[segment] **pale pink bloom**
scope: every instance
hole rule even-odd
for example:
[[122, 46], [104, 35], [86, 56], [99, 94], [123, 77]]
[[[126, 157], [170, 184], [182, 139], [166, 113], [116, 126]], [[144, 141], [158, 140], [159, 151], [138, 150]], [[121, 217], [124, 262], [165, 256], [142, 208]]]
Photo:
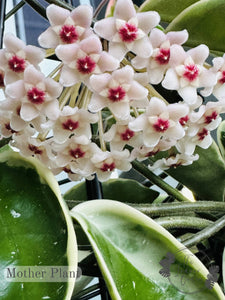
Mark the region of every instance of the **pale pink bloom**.
[[10, 112], [4, 112], [0, 111], [0, 130], [1, 136], [5, 137], [6, 138], [10, 137], [14, 134], [12, 133], [18, 133], [11, 127], [10, 120], [11, 122], [11, 117], [12, 113]]
[[220, 100], [225, 100], [225, 55], [224, 53], [223, 57], [217, 57], [212, 60], [213, 65], [210, 69], [210, 71], [214, 73], [217, 79], [216, 83], [214, 82], [213, 81], [211, 87], [206, 88], [200, 92], [204, 96], [208, 96], [212, 93]]
[[90, 113], [84, 109], [80, 109], [77, 107], [64, 106], [64, 107], [56, 121], [50, 121], [46, 124], [42, 124], [42, 128], [51, 129], [53, 130], [54, 140], [58, 143], [64, 143], [72, 134], [78, 136], [85, 135], [89, 140], [91, 137], [91, 129], [90, 124], [96, 123], [98, 120], [98, 115]]
[[30, 45], [26, 45], [23, 41], [16, 37], [12, 34], [8, 33], [4, 38], [5, 48], [0, 50], [0, 58], [1, 78], [4, 70], [4, 78], [5, 84], [7, 84], [17, 80], [22, 79], [25, 70], [27, 66], [32, 65], [39, 70], [38, 64], [44, 59], [45, 55], [45, 51], [37, 47]]
[[128, 124], [120, 123], [122, 122], [116, 122], [118, 123], [112, 125], [110, 129], [103, 135], [103, 137], [106, 142], [110, 142], [110, 149], [119, 151], [123, 149], [125, 145], [129, 145], [133, 147], [138, 147], [142, 142], [142, 135], [129, 129]]
[[57, 167], [66, 167], [70, 169], [74, 173], [79, 174], [85, 177], [90, 176], [94, 172], [94, 168], [92, 163], [91, 158], [96, 150], [98, 148], [96, 144], [91, 142], [86, 136], [78, 136], [80, 137], [73, 136], [64, 143], [62, 144], [53, 143], [52, 146], [53, 151], [56, 153], [55, 160]]
[[144, 145], [148, 147], [152, 147], [156, 146], [161, 139], [178, 140], [182, 138], [186, 134], [182, 126], [179, 121], [180, 119], [188, 114], [189, 110], [188, 106], [184, 104], [171, 104], [167, 105], [160, 99], [156, 97], [152, 97], [150, 101], [145, 113], [139, 116], [133, 121], [129, 123], [129, 128], [134, 131], [143, 131], [143, 135]]
[[168, 158], [163, 158], [156, 161], [153, 165], [149, 165], [148, 167], [150, 170], [154, 170], [158, 169], [158, 168], [162, 170], [166, 170], [170, 168], [175, 168], [181, 166], [186, 166], [191, 164], [195, 161], [199, 159], [199, 155], [198, 154], [194, 155], [180, 154], [176, 154], [176, 156], [172, 156]]
[[[206, 127], [200, 126], [202, 127], [198, 127], [197, 133], [196, 131], [196, 127], [190, 136], [190, 132], [189, 130], [189, 135], [187, 135], [182, 139], [176, 143], [176, 148], [177, 148], [179, 152], [184, 153], [188, 155], [192, 155], [194, 153], [196, 146], [198, 146], [204, 149], [206, 149], [211, 145], [213, 140], [210, 134], [210, 132]], [[194, 134], [195, 132], [195, 136]]]
[[160, 29], [155, 28], [151, 31], [149, 39], [153, 47], [153, 52], [151, 56], [147, 58], [140, 57], [139, 54], [132, 60], [132, 65], [136, 68], [140, 69], [147, 68], [150, 83], [155, 84], [159, 84], [162, 80], [166, 71], [169, 67], [170, 55], [170, 49], [171, 45], [176, 44], [180, 45], [187, 41], [188, 36], [187, 29], [179, 32], [170, 32], [166, 34]]
[[123, 68], [115, 71], [111, 74], [107, 73], [98, 75], [92, 75], [90, 78], [90, 82], [93, 93], [89, 107], [90, 112], [97, 112], [104, 108], [104, 107], [108, 107], [115, 116], [117, 118], [123, 120], [128, 119], [130, 115], [130, 105], [136, 107], [140, 107], [148, 103], [147, 97], [148, 93], [147, 89], [140, 84], [134, 80], [134, 71], [129, 65]]
[[77, 173], [75, 173], [71, 170], [71, 166], [69, 165], [66, 166], [62, 168], [60, 168], [62, 172], [63, 170], [67, 175], [70, 180], [75, 181], [81, 181], [83, 178], [83, 176]]
[[163, 139], [159, 141], [159, 142], [156, 146], [150, 147], [148, 147], [144, 145], [142, 145], [138, 148], [134, 148], [131, 153], [131, 156], [132, 160], [137, 159], [138, 161], [142, 161], [148, 159], [149, 157], [153, 157], [158, 153], [162, 151], [166, 151], [176, 144], [176, 140], [171, 140]]
[[38, 139], [34, 137], [30, 136], [31, 133], [29, 131], [25, 130], [23, 134], [14, 136], [14, 139], [12, 145], [20, 150], [21, 155], [25, 157], [36, 157], [43, 163], [47, 166], [51, 165], [51, 163], [48, 156], [49, 146], [50, 148], [48, 141], [41, 141]]
[[201, 106], [197, 112], [195, 111], [191, 113], [190, 117], [190, 121], [196, 126], [203, 126], [210, 131], [216, 129], [220, 123], [222, 119], [220, 116], [220, 113], [224, 113], [225, 111], [225, 105], [220, 102], [207, 102], [206, 105], [201, 105]]
[[102, 51], [102, 45], [99, 38], [95, 35], [93, 35], [83, 40], [78, 44], [63, 45], [59, 45], [56, 49], [56, 54], [63, 62], [63, 67], [61, 71], [60, 78], [60, 82], [65, 86], [70, 86], [80, 81], [88, 84], [88, 80], [92, 74], [98, 74], [103, 73], [106, 71], [113, 71], [119, 67], [119, 61], [104, 51]]
[[167, 71], [164, 79], [162, 82], [163, 87], [170, 90], [177, 90], [180, 96], [189, 104], [194, 104], [197, 100], [197, 88], [204, 87], [211, 87], [216, 81], [216, 76], [210, 71], [206, 69], [203, 65], [205, 61], [209, 54], [209, 48], [205, 45], [201, 45], [190, 50], [185, 52], [182, 46], [176, 45], [172, 45], [170, 49], [170, 67]]
[[118, 0], [116, 3], [113, 17], [106, 18], [96, 22], [94, 26], [95, 32], [101, 37], [109, 41], [109, 53], [116, 57], [121, 61], [127, 52], [131, 51], [138, 55], [142, 57], [149, 57], [152, 53], [153, 49], [148, 37], [149, 32], [159, 23], [160, 18], [157, 12], [150, 11], [148, 12], [136, 13], [132, 0]]
[[20, 131], [25, 129], [29, 124], [39, 132], [41, 132], [42, 131], [41, 124], [45, 122], [46, 122], [46, 118], [42, 115], [41, 115], [29, 122], [23, 120], [20, 115], [21, 105], [21, 101], [16, 101], [11, 99], [7, 99], [5, 100], [0, 102], [0, 109], [4, 114], [10, 112], [11, 115], [10, 120], [10, 127], [15, 131]]
[[110, 151], [112, 152], [107, 151], [103, 151], [99, 150], [95, 152], [91, 160], [95, 168], [95, 171], [100, 181], [106, 181], [111, 176], [112, 172], [116, 170], [117, 169], [124, 171], [129, 171], [131, 168], [130, 159], [129, 161], [130, 153], [127, 149], [126, 149], [122, 151]]
[[6, 86], [6, 93], [12, 100], [17, 101], [21, 101], [21, 105], [20, 114], [21, 118], [25, 121], [31, 121], [36, 118], [42, 114], [46, 116], [50, 119], [56, 119], [59, 114], [59, 107], [57, 97], [61, 94], [62, 86], [51, 78], [45, 78], [44, 74], [36, 70], [33, 66], [28, 66], [24, 72], [24, 80], [19, 80]]
[[71, 12], [68, 10], [58, 6], [51, 4], [46, 9], [47, 16], [51, 26], [40, 35], [38, 41], [41, 46], [47, 48], [55, 48], [61, 44], [69, 44], [76, 43], [88, 36], [92, 34], [90, 27], [92, 21], [92, 17], [93, 11], [92, 7], [87, 5], [81, 5], [77, 7]]

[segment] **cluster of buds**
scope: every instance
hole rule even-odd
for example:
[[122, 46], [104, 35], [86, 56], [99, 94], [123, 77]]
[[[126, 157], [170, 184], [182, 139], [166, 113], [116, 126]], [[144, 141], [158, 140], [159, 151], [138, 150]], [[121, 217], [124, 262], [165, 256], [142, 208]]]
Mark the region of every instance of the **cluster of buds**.
[[[200, 45], [186, 52], [182, 46], [188, 39], [187, 30], [165, 33], [158, 27], [160, 18], [157, 12], [136, 12], [132, 0], [117, 0], [113, 16], [94, 22], [92, 7], [83, 4], [70, 11], [52, 4], [47, 9], [47, 16], [51, 26], [39, 36], [38, 40], [41, 47], [29, 46], [11, 34], [5, 35], [4, 40], [5, 49], [0, 50], [0, 84], [6, 98], [0, 104], [1, 137], [11, 137], [11, 145], [15, 147], [25, 156], [34, 156], [38, 158], [56, 174], [65, 171], [71, 180], [91, 179], [95, 173], [101, 181], [107, 180], [115, 169], [126, 171], [130, 170], [132, 160], [143, 160], [163, 151], [165, 155], [164, 159], [156, 160], [149, 168], [168, 168], [172, 166], [188, 165], [199, 158], [195, 152], [196, 146], [206, 149], [213, 143], [210, 132], [219, 126], [221, 119], [220, 114], [225, 112], [225, 56], [214, 58], [211, 65], [205, 63], [210, 51], [206, 45]], [[46, 76], [42, 72], [39, 66], [49, 52], [56, 53], [58, 64], [55, 70]], [[182, 102], [169, 104], [153, 87], [160, 83], [166, 90], [176, 90]], [[203, 96], [215, 95], [215, 101], [203, 104]]]

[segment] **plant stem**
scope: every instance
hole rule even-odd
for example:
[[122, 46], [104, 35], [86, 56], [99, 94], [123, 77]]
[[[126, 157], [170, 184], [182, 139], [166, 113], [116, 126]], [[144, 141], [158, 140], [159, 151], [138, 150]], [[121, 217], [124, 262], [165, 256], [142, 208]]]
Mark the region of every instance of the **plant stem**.
[[159, 187], [164, 190], [167, 194], [172, 196], [179, 201], [183, 202], [191, 202], [191, 200], [190, 200], [183, 195], [179, 191], [168, 184], [164, 181], [158, 176], [156, 175], [146, 167], [146, 166], [136, 160], [132, 162], [132, 164], [133, 168], [141, 174], [150, 180], [151, 182]]
[[200, 230], [205, 228], [208, 226], [213, 224], [213, 222], [209, 220], [201, 218], [195, 217], [185, 216], [185, 218], [182, 216], [174, 216], [172, 217], [165, 217], [154, 219], [157, 223], [167, 229], [180, 228], [184, 228], [195, 229]]
[[[207, 201], [198, 201], [194, 203], [181, 202], [183, 203], [177, 202], [173, 203], [153, 204], [142, 204], [126, 203], [129, 205], [133, 207], [146, 215], [151, 217], [160, 216], [167, 216], [184, 215], [196, 213], [216, 213], [220, 212], [225, 214], [225, 203], [223, 202]], [[75, 206], [81, 203], [82, 203], [82, 201], [72, 200], [66, 200], [66, 201], [68, 205], [71, 209]]]
[[152, 204], [143, 204], [137, 205], [137, 209], [143, 213], [147, 215], [154, 216], [162, 216], [175, 215], [186, 214], [195, 212], [196, 213], [204, 213], [202, 212], [211, 213], [218, 212], [225, 213], [225, 203], [223, 202], [207, 201], [196, 201], [198, 202], [189, 203], [185, 202], [181, 203], [174, 203]]
[[106, 4], [107, 4], [108, 0], [102, 0], [99, 4], [94, 13], [93, 17], [94, 19], [97, 18], [98, 15]]
[[214, 235], [219, 231], [225, 227], [225, 215], [219, 219], [211, 225], [208, 226], [204, 229], [197, 233], [192, 237], [182, 242], [186, 247], [191, 247]]
[[3, 36], [4, 32], [5, 18], [6, 4], [6, 0], [2, 0], [0, 3], [0, 48], [2, 48], [3, 44]]
[[98, 113], [99, 119], [98, 124], [99, 136], [101, 149], [102, 151], [106, 151], [106, 147], [105, 142], [103, 136], [104, 133], [103, 124], [101, 111], [99, 112]]

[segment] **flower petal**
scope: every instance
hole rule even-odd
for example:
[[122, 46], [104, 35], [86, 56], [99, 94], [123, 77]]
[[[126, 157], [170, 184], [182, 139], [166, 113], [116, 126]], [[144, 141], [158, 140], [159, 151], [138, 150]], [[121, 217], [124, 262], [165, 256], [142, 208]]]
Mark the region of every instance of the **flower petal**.
[[142, 57], [148, 58], [149, 57], [150, 57], [153, 51], [152, 45], [151, 44], [147, 36], [143, 38], [135, 41], [133, 45], [132, 51], [136, 54]]
[[165, 77], [163, 81], [162, 82], [162, 86], [167, 89], [170, 90], [178, 90], [180, 86], [179, 80], [176, 73], [174, 69], [170, 68], [171, 69], [168, 69], [165, 75]]
[[70, 11], [68, 10], [53, 4], [52, 4], [48, 6], [46, 10], [47, 16], [49, 20], [51, 25], [60, 25], [64, 23], [66, 19], [70, 14]]
[[113, 37], [116, 33], [116, 29], [115, 20], [113, 17], [108, 17], [110, 18], [103, 19], [99, 21], [96, 22], [94, 26], [94, 31], [100, 36], [107, 40], [111, 41]]
[[20, 114], [21, 118], [25, 121], [30, 121], [36, 118], [39, 114], [40, 113], [37, 108], [33, 105], [29, 103], [23, 103], [21, 107]]
[[109, 54], [113, 56], [119, 60], [120, 62], [124, 57], [125, 55], [128, 51], [124, 44], [123, 43], [119, 43], [109, 42]]
[[150, 12], [145, 12], [137, 13], [138, 25], [138, 27], [142, 29], [147, 35], [151, 30], [153, 28], [157, 25], [159, 24], [160, 18], [159, 14], [157, 12], [153, 11], [148, 11]]
[[130, 0], [118, 0], [115, 7], [114, 13], [114, 17], [117, 19], [121, 19], [127, 21], [131, 19], [131, 18], [136, 16], [136, 11], [134, 7], [133, 2]]
[[74, 20], [76, 24], [78, 24], [83, 27], [86, 28], [90, 27], [92, 20], [93, 13], [93, 9], [91, 6], [87, 5], [80, 5], [74, 9], [71, 13], [71, 18]]

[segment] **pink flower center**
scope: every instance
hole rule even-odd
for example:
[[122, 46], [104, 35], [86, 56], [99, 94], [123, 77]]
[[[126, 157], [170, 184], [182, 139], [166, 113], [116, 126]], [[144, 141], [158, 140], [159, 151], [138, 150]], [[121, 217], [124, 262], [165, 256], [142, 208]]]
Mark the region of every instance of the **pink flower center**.
[[184, 77], [190, 81], [192, 81], [196, 79], [199, 73], [199, 69], [198, 68], [195, 64], [190, 64], [192, 65], [185, 65], [185, 72], [183, 74]]
[[110, 164], [104, 163], [100, 169], [101, 171], [106, 172], [110, 172], [114, 170], [115, 168], [115, 163], [113, 162]]
[[161, 65], [167, 64], [169, 62], [170, 54], [170, 49], [162, 49], [164, 48], [160, 49], [158, 54], [155, 58], [156, 61]]
[[111, 101], [116, 102], [123, 100], [126, 95], [126, 93], [124, 89], [120, 86], [119, 86], [115, 88], [110, 88], [108, 91], [108, 97]]
[[77, 68], [80, 73], [85, 74], [89, 74], [93, 72], [95, 68], [96, 64], [95, 61], [94, 61], [88, 56], [84, 57], [86, 58], [81, 58], [77, 60]]
[[124, 26], [119, 29], [119, 34], [123, 42], [130, 43], [134, 41], [137, 37], [137, 34], [138, 30], [136, 26], [128, 23], [127, 22]]
[[212, 115], [205, 116], [205, 123], [208, 124], [212, 122], [214, 119], [215, 121], [218, 115], [219, 114], [215, 111], [214, 111], [210, 114]]
[[85, 153], [86, 152], [83, 152], [78, 146], [76, 149], [72, 149], [69, 151], [70, 155], [76, 159], [84, 157]]
[[13, 130], [10, 125], [10, 123], [5, 123], [7, 124], [4, 124], [6, 129], [12, 133], [12, 134], [18, 132], [14, 130]]
[[63, 25], [61, 29], [59, 34], [61, 39], [64, 43], [69, 44], [77, 41], [79, 36], [77, 32], [76, 31], [76, 27], [72, 25]]
[[225, 71], [222, 71], [222, 74], [220, 79], [219, 80], [220, 83], [223, 84], [225, 83]]
[[179, 119], [179, 123], [183, 126], [185, 126], [189, 119], [189, 117], [187, 114], [186, 116]]
[[64, 166], [63, 171], [69, 174], [74, 174], [69, 168], [65, 167]]
[[19, 57], [15, 55], [15, 56], [12, 57], [8, 62], [9, 68], [13, 71], [18, 73], [22, 73], [25, 69], [25, 64], [26, 64], [24, 59]]
[[39, 154], [40, 155], [44, 152], [36, 146], [31, 144], [30, 143], [28, 147], [30, 151], [34, 152], [34, 154]]
[[125, 132], [121, 133], [121, 135], [120, 135], [122, 140], [125, 141], [129, 141], [134, 135], [134, 131], [131, 130], [127, 128]]
[[160, 150], [155, 150], [157, 151], [151, 151], [146, 154], [145, 157], [148, 157], [156, 155], [159, 151]]
[[18, 106], [16, 109], [16, 113], [19, 117], [20, 116], [21, 106]]
[[67, 130], [72, 131], [78, 128], [79, 126], [79, 122], [77, 121], [74, 122], [73, 120], [69, 119], [65, 122], [63, 123], [62, 124], [63, 129]]
[[169, 120], [164, 120], [160, 118], [158, 118], [158, 119], [153, 125], [154, 129], [159, 132], [165, 132], [169, 127]]
[[5, 86], [4, 83], [4, 74], [1, 70], [0, 73], [0, 87], [4, 87]]
[[198, 139], [201, 141], [208, 135], [209, 131], [205, 128], [203, 128], [202, 131], [201, 130], [198, 134]]
[[28, 89], [27, 96], [28, 100], [34, 104], [42, 104], [45, 100], [45, 92], [35, 87], [34, 87], [29, 90]]

